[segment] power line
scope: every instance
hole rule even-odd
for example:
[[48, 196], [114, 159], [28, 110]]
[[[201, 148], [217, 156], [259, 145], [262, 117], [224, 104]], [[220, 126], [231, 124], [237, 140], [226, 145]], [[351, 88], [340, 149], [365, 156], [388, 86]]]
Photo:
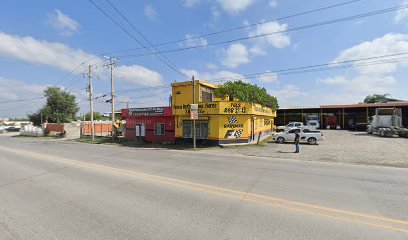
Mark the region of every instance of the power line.
[[[348, 65], [332, 67], [324, 67], [309, 69], [300, 70], [287, 72], [280, 73], [279, 75], [289, 75], [307, 73], [315, 72], [332, 70], [336, 70], [354, 67], [365, 67], [377, 65], [382, 64], [395, 63], [397, 62], [408, 61], [407, 57], [403, 58], [394, 59], [377, 61], [365, 63], [360, 63], [353, 65]], [[231, 80], [236, 80], [234, 81], [241, 80], [257, 78], [263, 76], [272, 76], [276, 73], [271, 72], [267, 73], [258, 75], [253, 75], [231, 78], [229, 81]], [[204, 80], [202, 81], [215, 82], [221, 82], [228, 81], [228, 80], [223, 79], [220, 79], [216, 80]]]
[[[373, 62], [368, 62], [364, 63], [363, 61], [385, 58], [408, 55], [408, 52], [404, 52], [400, 53], [390, 54], [364, 58], [333, 62], [321, 64], [317, 64], [304, 66], [281, 69], [270, 71], [261, 72], [246, 74], [239, 74], [242, 76], [237, 76], [221, 78], [203, 79], [201, 81], [214, 82], [218, 82], [231, 80], [235, 80], [244, 79], [241, 77], [249, 78], [253, 78], [258, 77], [262, 75], [273, 74], [286, 75], [304, 73], [319, 71], [334, 70], [353, 67], [361, 67], [382, 64], [393, 63], [408, 60], [408, 57], [404, 57], [391, 59], [384, 59]], [[119, 93], [126, 93], [137, 92], [143, 90], [153, 90], [161, 88], [165, 88], [172, 87], [169, 85], [163, 85], [157, 86], [122, 90], [116, 91]], [[27, 99], [4, 101], [0, 102], [0, 103], [4, 103], [23, 102], [43, 99], [46, 97], [36, 97]], [[95, 99], [106, 97], [109, 92], [98, 97], [95, 97]], [[349, 65], [337, 66], [336, 65], [346, 64], [349, 63]], [[350, 64], [352, 63], [358, 63], [356, 64]], [[78, 90], [81, 91], [82, 89]]]
[[[330, 9], [346, 5], [362, 1], [364, 0], [352, 0], [354, 1], [349, 1], [324, 7], [319, 8], [307, 11], [294, 14], [282, 17], [272, 19], [255, 23], [236, 27], [222, 30], [205, 34], [190, 37], [178, 40], [174, 40], [169, 42], [159, 43], [154, 45], [155, 47], [185, 42], [190, 40], [221, 34], [252, 27], [265, 24], [271, 22], [283, 20], [301, 16], [313, 13]], [[131, 49], [121, 50], [110, 52], [108, 53], [111, 54], [130, 51], [142, 49], [144, 48], [133, 48]]]
[[[162, 54], [161, 53], [154, 51], [152, 51], [147, 47], [140, 41], [131, 33], [117, 21], [112, 17], [103, 9], [99, 6], [92, 0], [89, 0], [92, 4], [108, 18], [116, 25], [121, 29], [133, 39], [142, 46], [149, 51], [149, 55], [153, 55], [155, 56], [166, 65], [184, 77], [186, 77], [187, 76], [174, 66], [168, 62], [162, 59], [158, 54]], [[125, 17], [121, 14], [123, 18], [125, 18], [126, 21], [129, 22]], [[131, 26], [133, 26], [134, 27], [132, 23]]]
[[[271, 35], [287, 33], [295, 31], [303, 30], [311, 28], [314, 28], [337, 23], [342, 22], [353, 20], [361, 18], [373, 16], [400, 10], [408, 8], [408, 4], [404, 4], [399, 6], [388, 8], [378, 10], [341, 18], [316, 23], [288, 29], [284, 30], [260, 34], [223, 41], [186, 47], [161, 51], [155, 53], [160, 53], [160, 54], [176, 52], [188, 50], [201, 48], [211, 46], [225, 44], [240, 41], [269, 36]], [[142, 57], [152, 55], [148, 53], [146, 54], [136, 54], [120, 55], [115, 57], [122, 59], [129, 58]]]
[[[142, 32], [138, 30], [133, 23], [129, 21], [127, 17], [114, 5], [112, 3], [110, 0], [105, 0], [124, 20], [125, 18], [125, 20], [139, 35], [140, 36], [157, 52], [159, 52], [159, 50], [141, 33]], [[175, 68], [176, 68], [178, 73], [180, 73], [187, 78], [188, 78], [188, 76], [180, 71], [178, 67], [169, 59], [164, 55], [162, 54], [158, 54], [160, 55], [170, 64]], [[159, 57], [161, 56], [154, 55], [157, 57], [162, 61], [164, 61]], [[141, 46], [145, 47], [144, 45]]]

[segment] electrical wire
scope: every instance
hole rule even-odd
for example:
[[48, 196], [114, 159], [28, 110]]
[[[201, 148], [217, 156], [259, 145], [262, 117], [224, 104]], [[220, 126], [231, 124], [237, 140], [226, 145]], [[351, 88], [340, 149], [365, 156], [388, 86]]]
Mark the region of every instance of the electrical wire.
[[[277, 31], [266, 33], [249, 36], [222, 41], [217, 42], [198, 45], [180, 48], [166, 50], [155, 52], [160, 54], [177, 52], [194, 49], [217, 45], [226, 44], [234, 42], [248, 40], [277, 34], [281, 34], [286, 33], [313, 28], [329, 25], [337, 23], [342, 22], [368, 17], [377, 15], [396, 11], [408, 8], [408, 4], [404, 4], [399, 6], [388, 8], [378, 10], [341, 18], [316, 23], [287, 29], [285, 30]], [[149, 53], [142, 54], [131, 54], [114, 56], [119, 59], [134, 58], [148, 56], [153, 55]]]
[[[159, 52], [159, 50], [146, 38], [144, 34], [141, 33], [129, 19], [114, 5], [112, 3], [110, 0], [105, 0], [130, 26], [135, 30], [137, 34], [143, 38], [156, 52]], [[160, 58], [161, 55], [168, 63], [170, 64], [175, 68], [176, 68], [178, 73], [180, 73], [187, 78], [189, 78], [188, 76], [181, 71], [179, 69], [173, 62], [164, 55], [163, 54], [159, 54], [154, 56], [159, 57], [160, 61], [165, 61]], [[144, 45], [141, 46], [145, 47]]]
[[[213, 32], [200, 35], [188, 37], [183, 39], [166, 42], [162, 43], [154, 44], [155, 47], [173, 44], [177, 43], [181, 43], [192, 40], [224, 33], [232, 32], [234, 31], [248, 28], [265, 24], [271, 22], [283, 20], [301, 16], [326, 10], [346, 5], [352, 4], [358, 2], [363, 1], [365, 0], [354, 0], [352, 1], [348, 1], [328, 6], [302, 12], [297, 13], [290, 15], [276, 18], [251, 24], [245, 25]], [[109, 52], [108, 54], [112, 54], [130, 51], [139, 50], [144, 48], [133, 48], [129, 49], [121, 50]]]
[[[162, 59], [159, 55], [160, 53], [156, 51], [151, 51], [150, 48], [148, 48], [140, 41], [128, 30], [124, 27], [116, 20], [112, 17], [102, 8], [98, 5], [92, 0], [89, 0], [93, 5], [109, 19], [116, 25], [121, 29], [128, 35], [138, 43], [142, 46], [149, 51], [148, 55], [153, 55], [155, 56], [166, 65], [184, 77], [188, 77], [186, 75], [174, 66], [168, 62]], [[132, 23], [131, 26], [133, 25]]]

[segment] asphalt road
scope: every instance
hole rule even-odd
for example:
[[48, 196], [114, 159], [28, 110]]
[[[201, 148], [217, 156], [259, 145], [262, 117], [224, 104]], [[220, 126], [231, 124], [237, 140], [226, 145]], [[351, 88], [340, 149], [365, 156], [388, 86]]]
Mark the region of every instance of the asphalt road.
[[0, 140], [0, 239], [218, 239], [377, 239], [408, 239], [408, 169], [308, 162], [285, 159], [274, 159], [186, 151], [141, 149], [100, 145], [94, 145], [8, 137], [2, 136]]

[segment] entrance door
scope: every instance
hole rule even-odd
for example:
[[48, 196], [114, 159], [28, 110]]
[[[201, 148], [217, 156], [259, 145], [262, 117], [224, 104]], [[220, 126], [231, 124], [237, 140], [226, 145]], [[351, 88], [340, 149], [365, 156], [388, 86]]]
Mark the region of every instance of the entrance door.
[[145, 126], [142, 124], [136, 124], [136, 138], [140, 140], [144, 138], [145, 136]]
[[255, 134], [254, 123], [254, 119], [251, 119], [251, 140], [254, 141], [255, 139]]

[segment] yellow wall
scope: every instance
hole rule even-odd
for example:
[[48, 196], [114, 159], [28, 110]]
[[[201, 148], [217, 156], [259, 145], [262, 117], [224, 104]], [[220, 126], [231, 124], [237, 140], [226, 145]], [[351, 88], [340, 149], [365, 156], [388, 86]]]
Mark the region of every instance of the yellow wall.
[[[198, 81], [197, 80], [196, 91], [196, 102], [198, 105], [199, 117], [198, 121], [202, 120], [209, 122], [209, 139], [216, 140], [248, 139], [252, 134], [256, 134], [270, 130], [274, 127], [274, 118], [277, 114], [269, 108], [256, 104], [246, 102], [228, 101], [199, 102], [200, 86], [204, 86], [216, 89], [216, 86]], [[176, 138], [182, 138], [183, 133], [182, 120], [190, 120], [190, 105], [192, 102], [192, 83], [190, 82], [172, 84], [172, 111], [176, 121], [176, 128], [175, 132]]]

